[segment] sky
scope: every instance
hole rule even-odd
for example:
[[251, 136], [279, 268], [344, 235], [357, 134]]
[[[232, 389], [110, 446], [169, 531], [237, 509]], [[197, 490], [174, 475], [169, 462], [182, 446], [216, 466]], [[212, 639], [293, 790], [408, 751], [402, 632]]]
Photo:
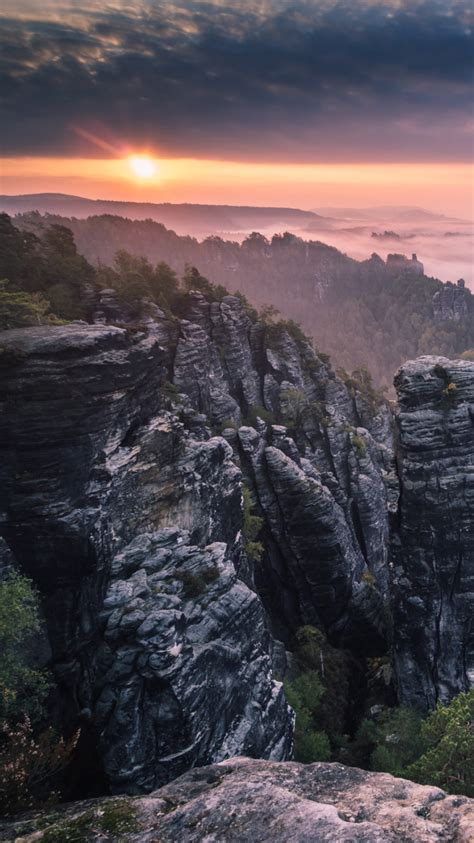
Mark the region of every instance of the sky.
[[[264, 0], [190, 0], [186, 2], [111, 0], [2, 0], [1, 61], [2, 191], [6, 193], [64, 192], [93, 197], [178, 201], [292, 205], [306, 208], [329, 205], [417, 204], [446, 213], [472, 217], [473, 70], [472, 3], [461, 0]], [[146, 154], [157, 163], [145, 179], [130, 166], [129, 156]]]

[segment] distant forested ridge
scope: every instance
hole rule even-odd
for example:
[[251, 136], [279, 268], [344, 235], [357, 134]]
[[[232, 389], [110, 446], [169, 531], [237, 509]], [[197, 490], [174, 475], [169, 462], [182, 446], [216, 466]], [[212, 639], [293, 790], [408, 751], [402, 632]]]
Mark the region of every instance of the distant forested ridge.
[[[151, 220], [138, 221], [107, 215], [78, 219], [33, 213], [16, 216], [15, 226], [42, 243], [51, 239], [51, 227], [61, 226], [72, 231], [79, 255], [72, 256], [70, 244], [66, 248], [69, 262], [87, 259], [81, 271], [89, 284], [92, 272], [102, 274], [102, 287], [107, 282], [105, 267], [112, 266], [119, 249], [144, 258], [152, 264], [165, 263], [181, 276], [189, 266], [195, 266], [212, 284], [225, 286], [231, 293], [239, 289], [257, 308], [270, 304], [277, 308], [282, 318], [297, 321], [319, 348], [330, 354], [335, 364], [350, 370], [367, 365], [378, 384], [391, 382], [394, 373], [402, 362], [422, 354], [457, 356], [474, 346], [474, 296], [461, 285], [446, 284], [423, 274], [419, 264], [396, 259], [386, 263], [375, 254], [368, 260], [360, 262], [321, 242], [305, 241], [288, 233], [276, 235], [270, 240], [258, 233], [253, 233], [240, 244], [212, 236], [200, 242], [189, 236], [180, 236]], [[79, 278], [77, 267], [70, 277], [56, 280], [55, 299], [65, 296], [64, 284], [78, 284]], [[48, 297], [42, 284], [37, 288]], [[142, 272], [150, 274], [144, 262]], [[107, 286], [115, 285], [112, 276]], [[56, 305], [55, 314], [62, 309]]]
[[179, 233], [205, 236], [210, 233], [239, 231], [271, 227], [275, 230], [294, 227], [300, 228], [310, 225], [325, 226], [330, 222], [315, 212], [302, 210], [297, 208], [183, 203], [162, 203], [123, 201], [85, 198], [65, 194], [46, 193], [42, 194], [9, 196], [0, 195], [0, 209], [11, 215], [28, 212], [34, 209], [44, 214], [51, 214], [69, 217], [85, 218], [100, 215], [112, 215], [135, 220], [152, 220], [175, 230]]

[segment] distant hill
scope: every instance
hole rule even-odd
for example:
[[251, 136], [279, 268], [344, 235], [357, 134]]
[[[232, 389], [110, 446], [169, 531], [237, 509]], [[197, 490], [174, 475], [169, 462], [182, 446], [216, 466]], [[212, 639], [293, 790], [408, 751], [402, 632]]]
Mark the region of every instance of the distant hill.
[[26, 195], [0, 195], [0, 210], [12, 215], [36, 210], [40, 212], [69, 217], [84, 218], [91, 216], [107, 214], [119, 216], [134, 220], [150, 219], [163, 224], [181, 234], [202, 234], [256, 230], [272, 227], [276, 230], [284, 230], [288, 228], [303, 228], [310, 224], [318, 223], [323, 227], [326, 221], [314, 212], [282, 207], [255, 207], [247, 206], [156, 203], [98, 200], [58, 193], [43, 193]]
[[430, 222], [438, 221], [465, 222], [467, 221], [440, 214], [434, 213], [425, 209], [413, 206], [396, 206], [384, 205], [361, 208], [339, 207], [323, 207], [314, 209], [314, 213], [321, 215], [338, 219], [349, 219], [372, 220], [377, 219], [381, 221], [388, 220], [398, 220], [402, 222]]

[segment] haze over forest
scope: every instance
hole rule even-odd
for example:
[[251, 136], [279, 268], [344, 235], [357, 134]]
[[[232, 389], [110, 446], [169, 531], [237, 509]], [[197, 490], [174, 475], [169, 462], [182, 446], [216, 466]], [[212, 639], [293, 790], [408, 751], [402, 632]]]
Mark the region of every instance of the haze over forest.
[[469, 220], [431, 212], [419, 207], [403, 206], [384, 206], [363, 208], [325, 207], [306, 210], [288, 208], [200, 205], [168, 203], [164, 204], [98, 199], [94, 200], [58, 194], [35, 194], [20, 196], [0, 196], [0, 209], [12, 214], [36, 210], [55, 215], [80, 218], [101, 214], [115, 214], [134, 220], [152, 219], [183, 235], [190, 235], [199, 239], [215, 235], [227, 240], [240, 242], [254, 230], [268, 237], [288, 231], [306, 240], [320, 240], [361, 261], [376, 252], [385, 259], [390, 252], [418, 253], [423, 260], [427, 274], [448, 282], [464, 278], [469, 286], [474, 289], [474, 272], [473, 268], [474, 232], [473, 223]]

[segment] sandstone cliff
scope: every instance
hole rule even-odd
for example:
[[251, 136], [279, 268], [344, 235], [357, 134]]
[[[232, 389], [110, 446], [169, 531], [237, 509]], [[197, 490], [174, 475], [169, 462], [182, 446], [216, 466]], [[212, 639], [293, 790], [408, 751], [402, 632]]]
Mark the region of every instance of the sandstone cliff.
[[[169, 318], [156, 308], [145, 325], [124, 327], [79, 324], [4, 332], [1, 428], [1, 534], [20, 565], [41, 588], [59, 691], [56, 712], [66, 726], [81, 722], [86, 751], [97, 745], [106, 781], [115, 791], [148, 792], [189, 768], [241, 754], [278, 760], [290, 757], [293, 716], [271, 671], [275, 636], [290, 649], [295, 630], [306, 623], [321, 627], [334, 645], [350, 648], [357, 658], [394, 651], [400, 700], [426, 708], [468, 687], [472, 598], [473, 416], [474, 364], [425, 358], [406, 365], [397, 376], [401, 408], [396, 416], [355, 383], [341, 380], [290, 324], [266, 325], [253, 320], [237, 297], [210, 302], [196, 292], [190, 295], [182, 319]], [[263, 557], [256, 563], [245, 550], [242, 497], [244, 482], [261, 523]]]
[[392, 588], [395, 635], [395, 661], [401, 700], [425, 710], [433, 708], [437, 700], [447, 701], [474, 683], [474, 366], [472, 362], [426, 357], [404, 365], [395, 378], [399, 402], [397, 417], [397, 460], [401, 493], [399, 507], [392, 534], [392, 558], [394, 563]]

